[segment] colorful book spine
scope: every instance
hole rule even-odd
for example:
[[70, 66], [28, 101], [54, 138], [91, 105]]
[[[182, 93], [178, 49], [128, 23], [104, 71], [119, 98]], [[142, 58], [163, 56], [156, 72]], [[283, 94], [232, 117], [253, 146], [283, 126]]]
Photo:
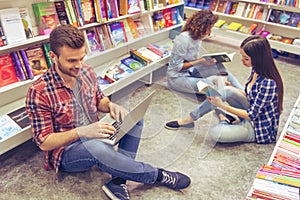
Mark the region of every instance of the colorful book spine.
[[11, 52], [11, 55], [14, 65], [17, 77], [19, 81], [23, 81], [26, 80], [26, 77], [22, 67], [21, 63], [17, 54], [17, 52]]
[[34, 76], [31, 70], [26, 54], [24, 50], [21, 50], [19, 51], [23, 61], [26, 71], [28, 78], [29, 79], [33, 79], [34, 77]]

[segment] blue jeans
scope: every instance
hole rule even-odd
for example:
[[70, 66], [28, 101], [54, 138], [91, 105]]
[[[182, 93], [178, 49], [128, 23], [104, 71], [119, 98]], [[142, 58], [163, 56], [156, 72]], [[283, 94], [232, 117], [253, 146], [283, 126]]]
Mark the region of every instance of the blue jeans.
[[158, 173], [157, 169], [148, 164], [140, 162], [133, 160], [135, 159], [139, 144], [143, 126], [143, 121], [140, 121], [121, 139], [118, 145], [118, 150], [115, 150], [114, 147], [96, 139], [82, 139], [75, 142], [68, 146], [65, 150], [62, 157], [61, 165], [61, 169], [68, 172], [78, 172], [85, 171], [89, 169], [95, 165], [99, 167], [99, 169], [112, 175], [112, 177], [119, 177], [126, 180], [130, 180], [144, 183], [148, 184], [152, 184], [156, 181]]
[[[242, 118], [241, 120], [242, 121], [237, 124], [229, 124], [226, 122], [222, 121], [218, 124], [210, 128], [209, 133], [211, 137], [214, 141], [223, 143], [236, 142], [255, 142], [255, 134], [253, 126], [250, 120], [247, 120]], [[221, 92], [223, 100], [227, 102], [230, 105], [237, 108], [243, 109], [245, 110], [249, 108], [249, 103], [245, 95], [235, 88], [231, 87], [225, 87]]]

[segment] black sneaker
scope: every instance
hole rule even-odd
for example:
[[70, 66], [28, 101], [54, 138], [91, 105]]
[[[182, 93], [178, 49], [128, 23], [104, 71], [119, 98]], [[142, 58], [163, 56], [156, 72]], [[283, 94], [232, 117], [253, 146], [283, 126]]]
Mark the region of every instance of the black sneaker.
[[111, 181], [102, 187], [102, 188], [105, 194], [112, 200], [128, 200], [130, 199], [129, 196], [127, 189], [127, 186], [125, 184], [117, 185]]
[[173, 121], [169, 122], [165, 124], [165, 128], [172, 130], [174, 130], [182, 128], [184, 129], [185, 128], [194, 128], [195, 124], [194, 126], [194, 122], [187, 124], [183, 125], [179, 125], [178, 122], [179, 121]]
[[183, 189], [189, 186], [191, 182], [191, 179], [187, 176], [179, 172], [172, 172], [164, 170], [162, 172], [163, 176], [161, 181], [157, 184], [164, 186], [165, 186], [174, 190], [178, 190]]

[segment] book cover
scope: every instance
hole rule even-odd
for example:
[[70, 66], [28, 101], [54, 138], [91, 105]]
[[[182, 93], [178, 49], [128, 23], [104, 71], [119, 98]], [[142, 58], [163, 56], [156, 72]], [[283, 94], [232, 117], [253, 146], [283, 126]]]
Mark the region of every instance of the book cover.
[[74, 27], [78, 27], [79, 25], [79, 17], [77, 15], [76, 8], [74, 6], [74, 2], [73, 4], [72, 0], [66, 0], [65, 3], [66, 10], [69, 17], [70, 25], [71, 23]]
[[117, 46], [126, 42], [126, 39], [124, 34], [123, 29], [120, 23], [121, 22], [113, 22], [109, 24], [110, 29], [111, 33], [111, 37], [113, 42], [115, 46]]
[[205, 0], [196, 0], [195, 5], [193, 6], [190, 7], [200, 8], [198, 9], [203, 9], [204, 3]]
[[86, 29], [87, 41], [88, 44], [90, 49], [91, 49], [91, 52], [95, 52], [100, 51], [101, 47], [100, 43], [97, 38], [95, 29], [93, 28], [88, 28], [90, 29]]
[[153, 21], [156, 25], [158, 28], [158, 30], [164, 29], [166, 26], [166, 24], [163, 12], [161, 11], [156, 11], [158, 12], [154, 12], [153, 17]]
[[34, 76], [41, 74], [42, 74], [47, 71], [48, 68], [47, 61], [46, 61], [42, 46], [40, 45], [26, 49], [25, 51], [30, 67], [32, 72]]
[[19, 50], [19, 51], [24, 64], [26, 73], [28, 78], [29, 79], [33, 79], [34, 77], [34, 76], [31, 70], [26, 54], [24, 50], [23, 49]]
[[167, 50], [163, 48], [158, 45], [154, 44], [149, 44], [145, 47], [148, 49], [152, 51], [158, 55], [162, 58], [168, 56], [169, 54], [168, 50]]
[[136, 60], [130, 57], [129, 57], [122, 59], [121, 62], [122, 63], [128, 67], [135, 71], [142, 68], [144, 65]]
[[125, 19], [124, 19], [120, 21], [123, 25], [127, 39], [127, 41], [131, 41], [135, 38], [133, 38], [133, 34], [132, 33], [129, 25], [127, 20]]
[[140, 6], [139, 4], [139, 0], [128, 0], [128, 14], [133, 14], [141, 12]]
[[300, 28], [300, 13], [293, 13], [290, 18], [288, 24], [289, 26], [296, 27]]
[[126, 19], [127, 22], [133, 37], [135, 39], [139, 37], [138, 31], [135, 23], [134, 22], [133, 18], [130, 18], [130, 17]]
[[54, 2], [56, 10], [60, 24], [70, 24], [70, 22], [68, 18], [68, 14], [67, 14], [65, 5], [64, 1], [56, 1]]
[[244, 11], [246, 7], [246, 3], [244, 2], [238, 2], [237, 8], [236, 9], [235, 16], [241, 16], [239, 17], [243, 16]]
[[20, 51], [16, 51], [17, 55], [21, 65], [22, 69], [22, 70], [24, 73], [25, 78], [26, 80], [30, 79], [28, 76], [24, 62], [21, 55]]
[[169, 9], [171, 9], [171, 11], [172, 21], [173, 25], [182, 24], [182, 20], [183, 22], [181, 15], [179, 13], [178, 7], [174, 7]]
[[104, 76], [104, 80], [105, 78], [108, 82], [112, 83], [121, 79], [132, 73], [133, 71], [132, 69], [121, 63], [121, 64], [116, 65], [109, 67], [109, 68], [106, 72]]
[[216, 12], [223, 13], [224, 13], [227, 5], [227, 2], [229, 1], [225, 0], [219, 0], [219, 2], [216, 9]]
[[231, 22], [227, 27], [227, 30], [238, 31], [240, 27], [244, 26], [240, 23], [235, 22]]
[[277, 23], [281, 24], [286, 25], [289, 23], [290, 18], [292, 14], [291, 12], [280, 10], [272, 10], [269, 16], [268, 21], [270, 22]]
[[84, 24], [88, 24], [94, 22], [95, 22], [96, 18], [95, 17], [95, 12], [94, 5], [92, 0], [80, 0], [81, 6], [80, 6], [82, 10], [81, 13], [82, 11], [82, 16]]
[[54, 2], [40, 2], [32, 4], [32, 6], [36, 20], [37, 25], [39, 32], [40, 35], [45, 35], [50, 34], [50, 33], [55, 27], [59, 25], [59, 21], [55, 6]]
[[103, 90], [106, 86], [110, 84], [110, 82], [109, 82], [105, 79], [100, 76], [98, 76], [97, 79], [98, 86], [100, 87], [100, 90]]
[[219, 2], [219, 0], [212, 0], [208, 1], [206, 0], [206, 1], [205, 5], [208, 6], [210, 7], [208, 8], [212, 11], [215, 11]]
[[166, 28], [172, 26], [173, 24], [171, 10], [170, 8], [167, 8], [163, 10], [164, 22], [165, 20], [165, 26]]
[[203, 58], [208, 59], [214, 59], [218, 62], [217, 63], [227, 62], [231, 62], [232, 61], [235, 54], [235, 52], [229, 54], [225, 52], [222, 52], [218, 53], [206, 54], [202, 55]]
[[0, 118], [0, 141], [3, 140], [4, 140], [14, 135], [22, 130], [22, 128], [17, 124], [7, 115], [1, 115]]
[[30, 126], [30, 122], [28, 114], [27, 115], [25, 107], [22, 107], [7, 114], [16, 124], [22, 128], [22, 129], [27, 127]]
[[153, 62], [158, 60], [161, 59], [161, 56], [160, 56], [152, 51], [148, 49], [145, 47], [140, 47], [142, 48], [138, 48], [137, 50], [140, 54], [141, 52], [141, 55], [149, 59]]
[[214, 28], [215, 27], [219, 28], [223, 26], [226, 22], [225, 20], [220, 19], [214, 24]]
[[197, 87], [199, 92], [204, 94], [208, 96], [221, 96], [221, 94], [211, 86], [206, 83], [202, 81], [198, 81], [197, 83]]
[[134, 24], [135, 24], [138, 35], [138, 37], [142, 37], [142, 36], [146, 35], [146, 31], [143, 23], [141, 18], [135, 18], [134, 20]]
[[17, 52], [12, 52], [10, 53], [14, 64], [16, 74], [19, 81], [23, 81], [26, 80], [26, 77], [22, 66], [19, 58]]
[[13, 61], [10, 55], [11, 54], [5, 54], [0, 56], [0, 87], [11, 84], [12, 83], [18, 82], [18, 78], [17, 78], [14, 66]]
[[147, 65], [152, 62], [151, 60], [143, 56], [142, 54], [135, 50], [130, 50], [130, 56], [134, 59], [138, 61], [144, 65], [146, 66]]
[[119, 9], [119, 14], [122, 15], [127, 15], [128, 13], [128, 0], [120, 0], [118, 1]]
[[9, 8], [7, 9], [1, 9], [0, 12], [0, 18], [1, 24], [4, 34], [6, 37], [7, 44], [13, 44], [11, 43], [21, 42], [27, 40], [26, 35], [20, 14], [18, 8]]
[[26, 36], [27, 38], [31, 38], [34, 37], [33, 29], [32, 26], [30, 18], [29, 11], [27, 7], [22, 7], [24, 8], [19, 8], [19, 11], [22, 22]]

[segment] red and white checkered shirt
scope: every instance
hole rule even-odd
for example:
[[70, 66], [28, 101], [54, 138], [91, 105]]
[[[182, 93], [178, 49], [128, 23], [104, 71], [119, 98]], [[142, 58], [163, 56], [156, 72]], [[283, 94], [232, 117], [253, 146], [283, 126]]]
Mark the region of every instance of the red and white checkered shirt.
[[[80, 114], [81, 110], [79, 102], [77, 101], [73, 92], [70, 88], [66, 87], [65, 83], [56, 70], [56, 66], [53, 66], [36, 81], [31, 86], [28, 91], [26, 99], [26, 109], [30, 119], [33, 136], [33, 140], [39, 147], [49, 135], [70, 130], [75, 128], [81, 124], [80, 119]], [[90, 67], [84, 64], [77, 78], [78, 85], [81, 92], [82, 106], [88, 119], [92, 123], [98, 121], [98, 110], [97, 108], [104, 95], [98, 86], [96, 79], [96, 75]], [[57, 173], [58, 171], [63, 152], [66, 147], [62, 147], [49, 151], [45, 151], [44, 158], [44, 166], [47, 171], [54, 168]]]

